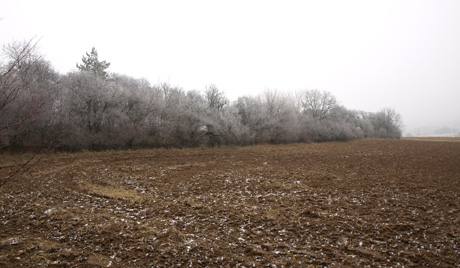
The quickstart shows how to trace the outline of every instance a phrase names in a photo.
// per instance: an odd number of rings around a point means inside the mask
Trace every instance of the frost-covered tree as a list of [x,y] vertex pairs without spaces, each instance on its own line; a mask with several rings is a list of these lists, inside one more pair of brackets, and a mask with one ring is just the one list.
[[47,130],[47,125],[51,123],[53,111],[52,107],[57,90],[58,75],[52,68],[49,62],[45,61],[38,53],[36,44],[33,39],[27,42],[14,42],[5,46],[3,50],[4,61],[0,63],[0,142],[3,146],[22,145],[25,141],[33,136],[36,143],[41,144],[43,132]]
[[288,94],[280,92],[276,90],[266,90],[262,96],[262,101],[264,110],[266,129],[267,127],[266,133],[269,137],[269,141],[273,143],[288,142],[294,142],[298,140],[298,119],[295,113],[295,109],[294,102]]
[[224,108],[229,102],[224,93],[225,92],[219,91],[219,90],[216,85],[211,85],[206,87],[205,92],[205,96],[209,107],[218,111],[222,111]]
[[400,138],[402,135],[402,129],[401,116],[394,109],[390,108],[385,108],[371,116],[371,121],[375,131],[375,136],[383,138]]
[[86,56],[82,56],[82,64],[76,64],[76,67],[81,71],[85,71],[94,73],[97,76],[103,78],[108,78],[108,74],[106,71],[110,65],[110,63],[105,61],[100,61],[98,57],[98,53],[96,49],[93,47],[90,53],[86,52]]
[[256,143],[266,141],[266,143],[268,139],[266,131],[266,118],[264,112],[263,104],[260,97],[245,96],[239,97],[235,104],[234,103],[242,124],[247,128],[246,139],[249,143]]
[[231,104],[225,94],[214,85],[207,86],[204,91],[188,91],[165,84],[151,86],[148,81],[119,74],[111,74],[109,79],[107,71],[110,63],[99,60],[97,52],[94,48],[82,58],[82,63],[77,65],[79,71],[60,75],[53,71],[50,64],[36,53],[33,41],[9,46],[4,50],[5,60],[0,62],[0,145],[4,146],[25,144],[42,146],[49,140],[56,141],[63,145],[61,148],[74,150],[143,147],[175,147],[241,145],[260,143],[281,143],[305,141],[344,141],[356,138],[368,137],[399,138],[401,134],[401,117],[392,109],[384,109],[376,113],[351,111],[339,105],[332,93],[315,90],[303,90],[294,96],[274,90],[269,90],[257,96],[242,96]]
[[322,92],[316,89],[312,90],[305,90],[298,92],[298,97],[300,104],[301,111],[305,114],[309,114],[315,119],[320,121],[331,117],[333,113],[334,109],[338,107],[337,99],[331,93],[327,92]]

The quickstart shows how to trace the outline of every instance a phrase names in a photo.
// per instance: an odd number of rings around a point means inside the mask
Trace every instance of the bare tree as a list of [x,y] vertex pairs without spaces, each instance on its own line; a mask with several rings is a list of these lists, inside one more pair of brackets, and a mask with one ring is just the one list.
[[371,121],[375,130],[375,136],[383,138],[400,138],[402,135],[402,129],[401,116],[394,109],[390,108],[385,108],[380,111],[376,113],[371,116]]
[[[23,83],[23,74],[27,73],[30,68],[32,68],[34,63],[39,60],[34,55],[37,44],[32,38],[29,42],[23,44],[19,43],[10,44],[4,47],[3,51],[7,58],[7,62],[1,64],[0,85],[0,112],[5,110],[10,105],[16,101],[20,96],[21,91],[24,91],[27,85]],[[8,127],[2,119],[3,124],[0,126],[0,130]]]
[[205,96],[208,103],[208,105],[211,109],[215,109],[221,112],[224,108],[229,102],[224,93],[220,91],[219,90],[215,85],[211,85],[206,87],[205,92]]
[[50,64],[42,58],[37,52],[37,44],[39,42],[32,39],[26,42],[14,42],[3,47],[3,56],[7,59],[0,63],[0,149],[16,146],[22,146],[25,141],[30,145],[41,146],[41,150],[37,152],[27,161],[12,172],[5,177],[1,176],[0,187],[24,173],[47,155],[42,153],[57,147],[49,132],[49,127],[53,122],[53,104],[57,91],[57,86],[59,78],[58,74],[52,69]]
[[7,62],[1,64],[0,85],[0,142],[8,146],[18,143],[36,127],[38,122],[42,122],[49,121],[51,114],[48,113],[52,104],[57,91],[56,85],[57,85],[59,78],[58,74],[53,70],[48,62],[42,59],[40,55],[36,52],[37,44],[33,39],[27,42],[18,42],[10,44],[4,47],[3,51],[7,58]]
[[336,99],[331,93],[327,92],[321,92],[316,89],[312,90],[304,90],[299,92],[298,96],[300,103],[301,111],[306,114],[310,114],[313,118],[320,121],[331,117],[333,113],[334,109],[338,107],[338,104]]
[[293,142],[298,140],[298,123],[295,111],[294,102],[290,96],[285,93],[282,93],[276,90],[266,90],[262,96],[264,107],[264,114],[266,118],[265,120],[267,131],[266,131],[269,135],[269,141],[273,143],[288,142]]

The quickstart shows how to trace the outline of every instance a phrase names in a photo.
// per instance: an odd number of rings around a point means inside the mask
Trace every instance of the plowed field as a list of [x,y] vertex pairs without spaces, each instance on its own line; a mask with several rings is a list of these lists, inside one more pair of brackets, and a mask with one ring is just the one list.
[[[384,140],[370,139],[341,143],[306,144],[209,149],[112,151],[97,153],[53,154],[40,161],[28,171],[0,188],[0,267],[310,267],[460,267],[460,143],[450,139],[434,142],[427,140]],[[1,180],[18,167],[12,164],[4,164],[0,171]],[[0,155],[5,160],[12,155]]]

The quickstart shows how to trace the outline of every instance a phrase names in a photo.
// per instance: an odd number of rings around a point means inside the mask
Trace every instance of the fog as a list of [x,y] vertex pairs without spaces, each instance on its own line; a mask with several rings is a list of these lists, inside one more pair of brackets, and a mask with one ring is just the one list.
[[313,89],[331,92],[346,108],[375,112],[386,107],[394,108],[402,117],[406,133],[430,135],[436,128],[451,127],[460,128],[460,1],[250,1],[219,2],[215,1],[129,1],[47,1],[18,1],[2,0],[0,14],[0,44],[4,45],[15,40],[39,39],[40,51],[60,73],[65,73],[74,70],[82,55],[95,46],[101,58],[111,63],[109,71],[147,79],[152,83],[165,82],[182,87],[186,90],[202,89],[213,83],[226,93],[232,101],[243,95],[256,95],[267,89],[286,91]]

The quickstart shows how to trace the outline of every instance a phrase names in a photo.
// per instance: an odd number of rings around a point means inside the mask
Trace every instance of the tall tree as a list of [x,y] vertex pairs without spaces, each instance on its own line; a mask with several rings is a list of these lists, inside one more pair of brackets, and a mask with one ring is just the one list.
[[76,65],[79,70],[84,71],[89,71],[102,78],[108,78],[108,74],[106,71],[110,65],[110,63],[105,61],[99,61],[98,57],[98,53],[96,49],[93,47],[90,53],[86,52],[86,56],[82,56],[82,64],[78,64]]

